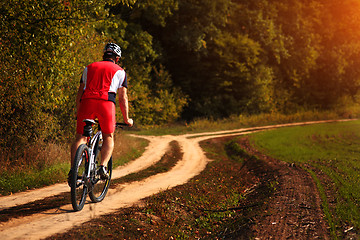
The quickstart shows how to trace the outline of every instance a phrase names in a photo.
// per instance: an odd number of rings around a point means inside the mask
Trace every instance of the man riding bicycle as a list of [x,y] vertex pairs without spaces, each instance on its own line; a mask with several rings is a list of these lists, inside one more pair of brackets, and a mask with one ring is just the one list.
[[81,79],[76,99],[77,111],[77,119],[76,138],[71,147],[71,159],[72,167],[76,151],[79,146],[86,143],[87,138],[82,135],[85,124],[82,120],[87,119],[93,119],[97,118],[101,127],[103,135],[103,144],[101,150],[101,160],[99,172],[102,179],[107,179],[109,176],[105,167],[112,156],[114,145],[114,134],[116,122],[115,113],[115,102],[116,94],[118,91],[120,108],[123,116],[124,122],[130,126],[133,126],[133,121],[129,116],[129,112],[127,92],[127,77],[125,71],[117,64],[121,56],[121,49],[116,43],[107,43],[104,49],[103,61],[95,62],[87,66],[84,70]]

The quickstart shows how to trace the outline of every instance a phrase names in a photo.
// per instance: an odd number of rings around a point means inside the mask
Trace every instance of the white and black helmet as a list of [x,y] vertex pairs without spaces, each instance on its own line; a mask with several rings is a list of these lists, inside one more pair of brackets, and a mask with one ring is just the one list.
[[113,43],[110,43],[106,44],[106,45],[104,49],[104,53],[109,53],[109,52],[114,54],[118,57],[121,57],[121,49],[117,44]]

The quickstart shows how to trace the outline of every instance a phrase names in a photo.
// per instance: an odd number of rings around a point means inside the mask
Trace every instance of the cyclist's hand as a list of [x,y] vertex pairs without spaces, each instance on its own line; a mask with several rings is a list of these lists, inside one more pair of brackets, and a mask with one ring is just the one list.
[[127,123],[129,127],[132,127],[133,125],[133,119],[129,118],[128,121],[125,121],[126,125]]

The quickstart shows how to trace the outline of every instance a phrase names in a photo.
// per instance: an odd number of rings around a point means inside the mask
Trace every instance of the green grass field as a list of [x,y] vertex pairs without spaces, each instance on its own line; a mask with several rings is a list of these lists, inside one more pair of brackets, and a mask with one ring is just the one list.
[[318,186],[322,199],[323,208],[331,229],[333,237],[337,235],[336,233],[345,229],[339,229],[340,225],[360,229],[360,121],[355,121],[331,123],[297,127],[292,127],[284,128],[262,132],[252,135],[251,140],[252,144],[257,148],[262,150],[265,154],[286,162],[293,163],[307,170],[313,177]]

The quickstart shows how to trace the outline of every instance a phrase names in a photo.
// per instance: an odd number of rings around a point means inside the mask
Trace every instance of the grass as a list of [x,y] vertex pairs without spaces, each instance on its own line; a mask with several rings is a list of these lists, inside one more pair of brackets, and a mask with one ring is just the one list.
[[309,121],[324,120],[331,120],[353,118],[360,117],[360,106],[352,106],[350,107],[340,107],[335,110],[329,111],[303,110],[289,114],[285,114],[276,112],[270,113],[263,113],[250,115],[244,114],[238,115],[234,115],[226,119],[212,120],[214,119],[196,119],[189,123],[182,123],[163,126],[156,126],[142,130],[137,134],[148,135],[164,135],[171,134],[176,135],[188,133],[198,133],[210,131],[215,131],[237,129],[247,127],[253,127],[278,124]]
[[148,141],[144,139],[132,137],[124,134],[119,134],[115,135],[115,142],[113,154],[113,167],[115,167],[123,165],[130,161],[140,157],[145,150],[146,146],[148,145]]
[[22,171],[12,172],[4,172],[0,179],[0,194],[6,195],[13,192],[28,190],[30,185],[30,188],[42,187],[50,184],[64,181],[65,172],[69,171],[69,164],[64,163],[62,164],[58,164],[47,167],[40,171],[35,168],[22,169]]
[[283,128],[254,134],[251,139],[254,146],[260,149],[268,155],[286,162],[297,164],[310,172],[317,183],[323,202],[323,207],[329,223],[331,227],[333,238],[337,236],[341,238],[346,227],[354,227],[360,230],[360,213],[359,209],[360,203],[360,121],[356,121],[322,124],[298,127]]
[[166,172],[170,170],[177,162],[180,158],[181,159],[183,154],[179,145],[177,141],[173,141],[169,143],[170,147],[170,151],[166,152],[164,156],[160,159],[160,161],[144,170],[135,173],[131,173],[121,178],[112,180],[112,184],[117,184],[130,182],[135,181],[140,181],[149,177],[156,174]]

